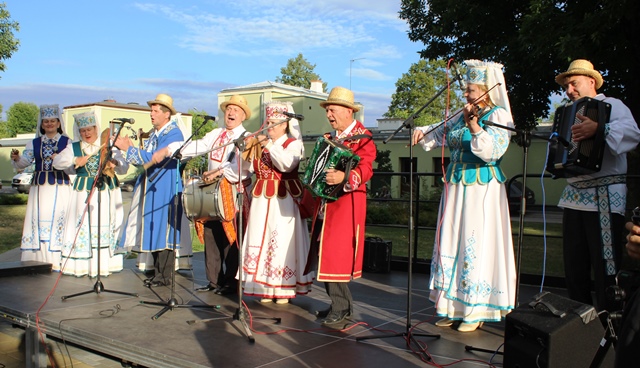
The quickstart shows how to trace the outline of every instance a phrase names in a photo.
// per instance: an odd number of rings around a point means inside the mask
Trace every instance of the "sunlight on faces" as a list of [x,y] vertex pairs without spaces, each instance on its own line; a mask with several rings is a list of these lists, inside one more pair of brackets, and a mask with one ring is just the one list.
[[583,97],[593,97],[597,94],[595,86],[596,86],[596,80],[588,76],[580,75],[568,75],[564,80],[563,87],[567,96],[571,101],[575,101]]
[[[286,120],[274,119],[268,119],[267,124],[268,130],[267,130],[269,137],[272,141],[276,140],[287,133],[288,124]],[[277,124],[282,122],[282,124]]]
[[339,105],[327,105],[325,109],[326,111],[326,116],[332,128],[339,132],[343,131],[350,126],[353,121],[353,109]]
[[79,128],[79,132],[81,136],[82,141],[84,141],[88,143],[94,143],[97,139],[98,135],[97,134],[97,127],[95,126],[91,126],[87,127]]
[[157,104],[153,104],[151,107],[150,115],[153,127],[157,130],[162,128],[166,124],[170,121],[171,113],[169,110],[165,111],[162,109],[162,105]]
[[226,107],[225,112],[225,125],[226,129],[231,130],[237,127],[242,124],[246,117],[244,110],[241,107],[231,104]]
[[468,103],[474,103],[481,106],[486,104],[485,100],[488,98],[488,94],[484,96],[478,100],[477,99],[484,94],[487,90],[486,86],[478,84],[467,84],[467,87],[463,94]]
[[42,119],[41,126],[44,131],[44,134],[51,136],[55,135],[58,131],[58,129],[61,125],[60,120],[56,118],[48,118],[50,119],[44,118],[46,119]]

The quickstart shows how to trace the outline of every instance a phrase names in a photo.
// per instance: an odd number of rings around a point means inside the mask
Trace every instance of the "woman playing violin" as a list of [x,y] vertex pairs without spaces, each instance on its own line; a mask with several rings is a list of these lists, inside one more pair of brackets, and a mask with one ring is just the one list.
[[[441,199],[436,238],[432,260],[430,284],[430,300],[436,304],[436,315],[444,318],[436,322],[437,326],[443,327],[458,326],[458,331],[465,332],[475,331],[483,322],[500,321],[515,305],[516,277],[508,202],[504,183],[506,178],[499,165],[502,157],[508,148],[511,132],[498,126],[514,127],[501,64],[467,59],[467,87],[464,93],[467,103],[458,119],[427,132],[426,127],[417,128],[413,136],[413,144],[419,143],[427,150],[447,145],[451,155],[444,179],[446,186]],[[488,121],[492,122],[491,126],[483,124]]]

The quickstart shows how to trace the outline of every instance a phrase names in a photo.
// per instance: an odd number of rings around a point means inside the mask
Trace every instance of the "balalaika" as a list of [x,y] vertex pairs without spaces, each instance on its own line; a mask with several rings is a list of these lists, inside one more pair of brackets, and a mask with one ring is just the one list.
[[329,185],[325,182],[326,170],[331,168],[345,172],[345,178],[348,178],[350,170],[358,164],[360,157],[355,154],[347,147],[337,142],[321,137],[316,142],[314,149],[310,158],[303,177],[301,180],[311,191],[316,196],[327,199],[335,200],[341,195],[344,184],[333,185]]
[[[609,122],[611,110],[611,104],[588,97],[585,97],[557,108],[555,113],[552,131],[558,138],[552,140],[549,144],[549,153],[546,168],[555,178],[572,177],[591,174],[600,171],[605,149],[605,125]],[[572,140],[571,127],[582,122],[576,117],[577,113],[585,116],[598,123],[595,135],[588,139],[577,142]]]

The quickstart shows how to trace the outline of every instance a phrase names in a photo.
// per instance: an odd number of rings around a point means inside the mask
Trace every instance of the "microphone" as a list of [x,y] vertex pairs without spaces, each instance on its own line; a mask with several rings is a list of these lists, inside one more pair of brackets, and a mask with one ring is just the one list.
[[119,124],[128,123],[133,124],[135,123],[135,119],[133,118],[115,118],[111,120],[111,122],[116,123],[121,123]]
[[209,120],[213,120],[214,122],[218,120],[218,117],[216,116],[204,115],[203,117],[205,121]]
[[280,113],[290,118],[294,118],[300,121],[302,121],[305,119],[303,115],[301,114],[297,114],[284,111],[280,111]]
[[463,78],[463,77],[459,72],[459,71],[455,62],[453,62],[451,68],[453,70],[454,78],[458,83],[460,87],[461,90],[464,91],[466,90],[466,83]]

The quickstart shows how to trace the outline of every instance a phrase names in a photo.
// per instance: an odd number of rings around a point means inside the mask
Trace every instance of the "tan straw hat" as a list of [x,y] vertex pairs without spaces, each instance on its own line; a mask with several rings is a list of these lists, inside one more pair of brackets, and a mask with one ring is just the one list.
[[251,112],[250,108],[249,108],[246,100],[243,96],[239,95],[232,95],[229,100],[225,101],[220,104],[220,109],[224,111],[228,105],[235,105],[239,107],[244,111],[246,115],[246,119],[249,119],[251,116]]
[[324,108],[328,105],[338,105],[350,108],[355,112],[359,111],[359,107],[356,106],[354,102],[354,96],[352,91],[343,87],[334,87],[331,91],[326,101],[320,102],[320,106]]
[[166,94],[161,93],[157,95],[155,99],[147,102],[149,107],[150,107],[155,104],[158,104],[166,107],[171,111],[171,115],[175,115],[177,112],[175,108],[173,106],[173,98]]
[[603,85],[603,77],[599,72],[595,70],[592,63],[587,60],[583,59],[576,59],[570,63],[568,70],[556,76],[555,81],[563,87],[564,78],[567,76],[576,75],[582,75],[587,76],[593,78],[596,82],[595,88],[598,89]]

